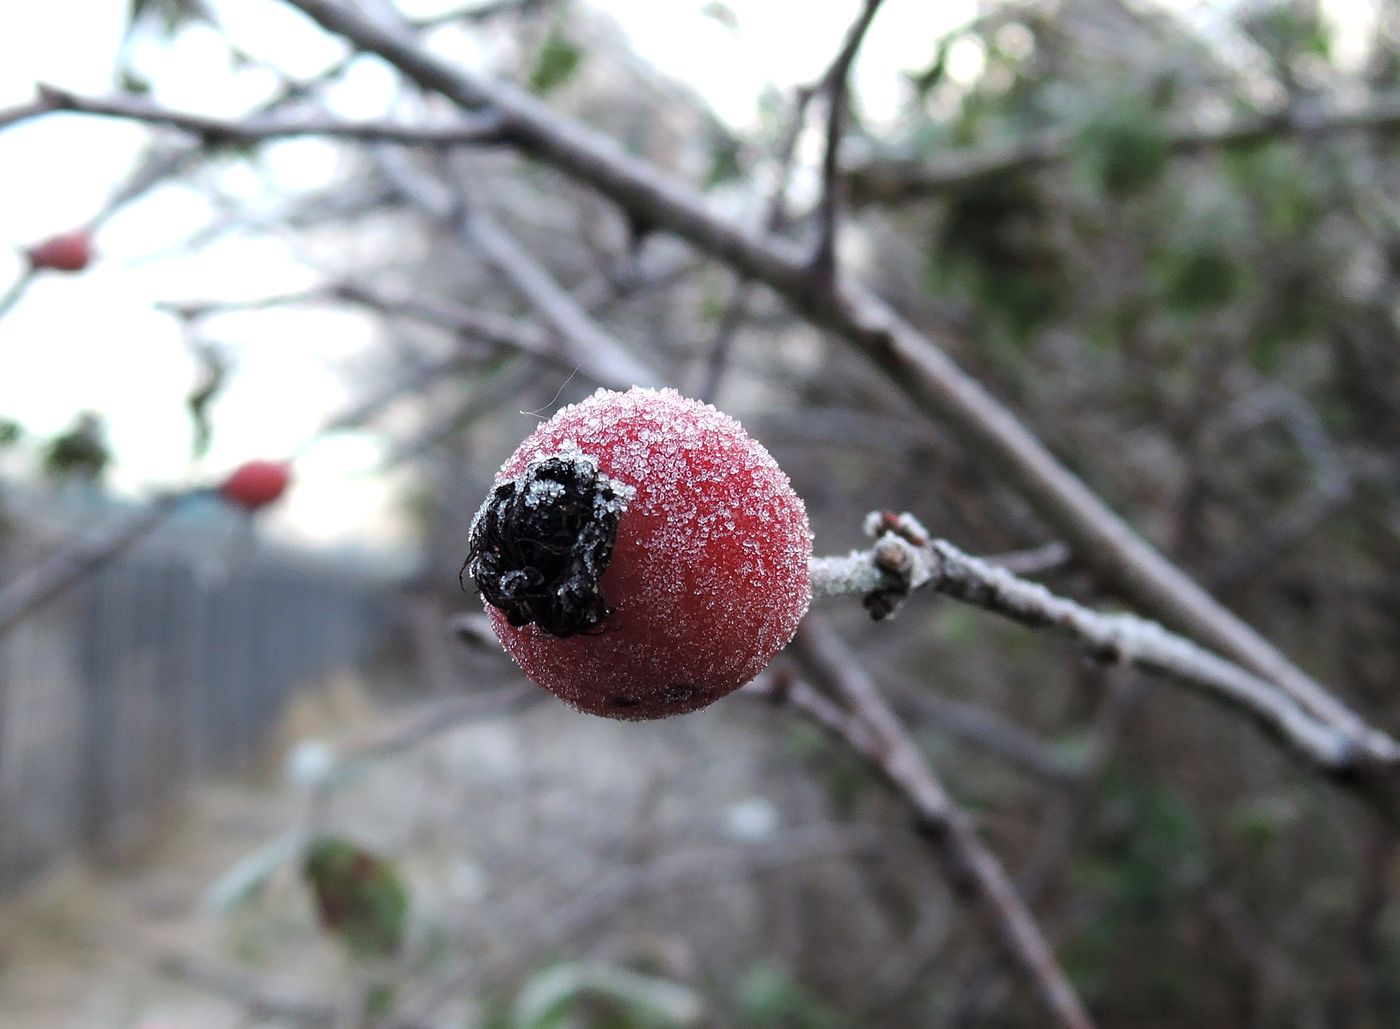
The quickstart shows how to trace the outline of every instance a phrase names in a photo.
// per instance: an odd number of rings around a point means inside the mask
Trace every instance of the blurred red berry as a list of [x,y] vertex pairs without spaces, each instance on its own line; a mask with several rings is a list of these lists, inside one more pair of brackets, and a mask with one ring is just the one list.
[[804,506],[771,456],[730,417],[673,391],[635,388],[625,393],[603,391],[558,413],[535,431],[503,466],[493,491],[473,521],[466,572],[477,582],[497,636],[529,677],[583,712],[626,720],[658,718],[702,708],[754,678],[791,639],[809,604],[811,538]]
[[54,236],[29,248],[26,252],[31,268],[36,270],[43,269],[72,273],[81,271],[88,267],[95,255],[90,234],[84,229]]
[[278,500],[290,485],[291,477],[288,465],[280,462],[256,460],[247,462],[235,469],[219,487],[219,493],[226,501],[251,511],[256,511]]

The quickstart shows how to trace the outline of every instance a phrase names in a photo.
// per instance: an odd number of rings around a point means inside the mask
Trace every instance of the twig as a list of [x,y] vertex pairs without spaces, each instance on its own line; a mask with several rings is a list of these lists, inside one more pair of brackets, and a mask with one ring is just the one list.
[[23,297],[35,276],[35,270],[31,267],[27,267],[0,295],[0,318],[8,313]]
[[556,5],[559,0],[493,0],[495,1],[451,10],[434,16],[416,19],[412,23],[413,27],[420,31],[436,28],[442,25],[463,22],[479,23],[510,15],[534,13],[537,9],[541,12]]
[[458,335],[488,343],[495,347],[514,351],[550,365],[570,369],[576,367],[570,355],[558,346],[551,336],[534,324],[501,316],[493,313],[407,293],[397,294],[355,283],[343,283],[330,288],[337,298],[360,304],[385,314],[405,317],[448,330]]
[[[734,284],[729,301],[718,323],[712,340],[696,397],[713,403],[723,378],[738,330],[746,318],[754,284],[749,279],[741,279]],[[777,149],[778,163],[776,178],[769,196],[764,218],[764,229],[767,234],[780,233],[786,222],[786,199],[798,139],[806,119],[807,110],[814,92],[812,88],[804,87],[797,90],[789,122]]]
[[0,132],[12,125],[20,123],[48,113],[53,110],[52,101],[41,93],[35,100],[5,108],[0,109]]
[[812,324],[832,330],[883,370],[918,406],[941,420],[967,446],[1024,495],[1095,570],[1147,610],[1177,624],[1279,684],[1297,702],[1361,741],[1373,733],[1359,716],[1294,665],[1244,621],[1231,613],[1138,535],[1049,452],[1010,411],[956,365],[932,341],[871,292],[842,276],[838,290],[812,273],[802,254],[783,240],[759,237],[713,213],[693,190],[663,176],[602,135],[549,109],[541,101],[510,85],[461,72],[424,52],[406,32],[367,18],[332,0],[286,0],[331,32],[343,35],[359,48],[380,55],[421,86],[440,93],[467,109],[490,109],[502,116],[510,143],[613,199],[635,218],[680,236],[741,274],[756,279],[786,298]]
[[163,494],[127,518],[114,530],[96,538],[64,546],[52,556],[18,575],[0,590],[0,635],[83,578],[133,547],[157,528],[191,496],[192,492]]
[[1388,791],[1374,792],[1375,783],[1362,772],[1392,772],[1400,749],[1390,737],[1376,731],[1366,737],[1367,749],[1360,749],[1349,734],[1307,712],[1276,685],[1152,622],[1131,614],[1101,614],[993,564],[966,554],[945,540],[931,539],[913,517],[874,514],[867,527],[880,536],[873,548],[843,557],[812,559],[814,596],[862,594],[875,617],[889,616],[912,590],[924,588],[1004,616],[1032,628],[1048,630],[1076,641],[1090,656],[1103,661],[1138,667],[1201,692],[1205,696],[1245,712],[1286,747],[1331,776],[1365,789],[1388,813],[1396,814],[1395,799]]
[[[151,960],[154,968],[162,974],[227,999],[238,1005],[253,1019],[285,1021],[298,1025],[335,1027],[343,1025],[348,1013],[332,1004],[276,992],[253,978],[235,970],[216,965],[184,952],[171,949],[152,953]],[[121,943],[122,948],[129,949],[131,945],[129,937]]]
[[836,246],[843,187],[839,156],[841,140],[849,114],[848,105],[849,79],[851,67],[882,0],[865,0],[863,10],[848,31],[841,49],[821,83],[827,94],[826,140],[822,168],[822,190],[818,213],[818,237],[812,260],[812,269],[822,277],[833,278],[836,270]]
[[29,106],[28,118],[60,111],[167,126],[198,136],[206,146],[235,142],[249,142],[301,136],[317,136],[392,143],[411,146],[448,147],[502,142],[502,122],[487,112],[442,126],[416,126],[374,121],[344,122],[324,117],[300,119],[254,114],[241,118],[222,118],[162,107],[141,98],[122,94],[102,98],[86,97],[48,85],[40,85],[40,102]]
[[405,198],[429,216],[448,225],[483,255],[484,260],[507,280],[560,337],[570,358],[597,381],[625,388],[632,385],[658,385],[658,378],[590,317],[587,311],[503,228],[479,209],[469,210],[448,195],[442,185],[414,172],[393,154],[381,154],[381,166]]
[[[953,153],[927,161],[872,161],[847,169],[846,178],[853,203],[897,203],[940,195],[991,177],[1032,171],[1069,160],[1082,130],[1056,128],[1007,145]],[[1400,96],[1381,96],[1351,107],[1328,110],[1283,110],[1275,113],[1242,118],[1209,128],[1188,122],[1168,129],[1164,141],[1168,153],[1183,155],[1223,147],[1252,145],[1288,136],[1311,139],[1349,131],[1393,132],[1400,128]]]
[[922,691],[916,697],[902,698],[892,703],[899,714],[921,726],[927,723],[930,728],[998,756],[1022,772],[1041,780],[1064,787],[1079,780],[1082,770],[1078,763],[1061,756],[1039,738],[1016,724],[987,709],[947,698],[931,691]]
[[822,826],[792,830],[773,842],[749,846],[710,846],[664,854],[645,864],[612,872],[591,882],[587,889],[562,901],[551,898],[543,906],[530,897],[531,902],[505,914],[495,935],[509,945],[504,955],[480,961],[469,959],[428,987],[403,1009],[404,1013],[390,1019],[384,1029],[418,1029],[432,1022],[433,1013],[476,983],[494,983],[530,956],[530,951],[551,953],[620,907],[633,906],[650,896],[673,893],[685,885],[709,881],[717,876],[729,879],[747,869],[755,874],[792,868],[795,864],[849,860],[878,852],[879,836],[857,827],[834,829]]
[[[1129,725],[1151,690],[1151,681],[1138,675],[1122,682],[1122,676],[1113,676],[1095,714],[1091,749],[1074,776],[1055,797],[1042,824],[1032,856],[1016,876],[1018,891],[1032,909],[1037,908],[1056,880],[1070,854],[1075,838],[1093,812],[1114,753],[1118,750]],[[974,969],[964,980],[962,989],[955,994],[945,1024],[952,1026],[974,1026],[986,1024],[993,1009],[1004,993],[1005,981],[996,962]],[[1094,669],[1095,674],[1104,674],[1103,670]]]
[[1059,1025],[1082,1028],[1093,1025],[1035,922],[1000,863],[980,839],[969,816],[949,796],[863,669],[818,618],[809,617],[794,642],[795,654],[809,674],[842,701],[838,706],[801,681],[771,677],[745,689],[791,706],[847,744],[913,811],[917,831],[933,847],[954,894],[976,907],[987,918],[996,941],[1014,967],[1025,977]]
[[368,734],[326,747],[299,774],[300,783],[317,791],[328,791],[373,763],[407,752],[422,743],[467,722],[513,713],[547,696],[545,692],[532,686],[512,685],[483,692],[470,693],[427,704]]

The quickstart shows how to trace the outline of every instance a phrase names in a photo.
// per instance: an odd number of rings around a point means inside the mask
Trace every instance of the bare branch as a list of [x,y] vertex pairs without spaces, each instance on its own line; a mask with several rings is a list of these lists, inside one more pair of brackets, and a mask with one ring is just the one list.
[[[897,203],[940,195],[990,177],[1033,171],[1068,160],[1072,155],[1081,130],[1056,128],[1008,144],[958,152],[919,162],[872,160],[845,171],[851,198],[854,203]],[[1358,105],[1330,110],[1285,109],[1275,113],[1243,118],[1210,127],[1187,122],[1168,129],[1164,143],[1170,154],[1184,155],[1225,147],[1254,145],[1283,137],[1315,139],[1346,132],[1361,131],[1392,132],[1400,129],[1400,96],[1380,96]]]
[[580,369],[588,369],[593,380],[622,388],[638,385],[659,385],[659,379],[598,324],[579,303],[507,231],[479,209],[466,210],[439,183],[418,174],[390,154],[381,154],[381,165],[407,199],[426,214],[448,226],[481,253],[486,262],[500,273],[559,335],[568,355]]
[[5,108],[0,109],[0,131],[12,125],[27,121],[51,112],[54,108],[52,101],[41,92],[35,100]]
[[416,30],[423,31],[454,23],[466,22],[478,24],[506,16],[542,13],[557,5],[560,0],[494,0],[492,2],[466,6],[428,17],[413,20],[411,24]]
[[[726,369],[735,338],[748,313],[748,308],[754,286],[751,280],[743,279],[735,283],[727,306],[719,321],[711,344],[696,397],[713,403]],[[764,227],[768,234],[780,232],[786,223],[786,198],[797,144],[813,93],[811,88],[799,88],[797,92],[788,124],[777,149],[778,165],[775,181],[768,199]]]
[[383,122],[343,122],[323,117],[294,119],[289,117],[255,114],[242,118],[223,118],[165,108],[135,96],[119,95],[103,98],[85,97],[47,85],[40,85],[40,102],[30,105],[29,117],[56,112],[69,112],[166,126],[196,135],[207,145],[303,136],[315,136],[394,143],[413,146],[448,147],[502,142],[502,123],[487,112],[442,126],[414,126]]
[[895,711],[920,727],[924,726],[995,755],[1026,774],[1062,787],[1079,781],[1081,770],[1078,763],[1063,757],[1031,732],[987,709],[945,697],[933,691],[922,691],[918,695],[894,701]]
[[843,187],[839,156],[841,139],[849,116],[848,101],[850,71],[863,40],[883,0],[866,0],[861,13],[848,31],[842,47],[823,79],[822,86],[827,95],[826,144],[822,167],[822,192],[818,212],[819,234],[811,265],[818,274],[833,277],[836,269],[836,241]]
[[407,752],[428,740],[468,722],[515,713],[549,695],[531,685],[514,685],[452,697],[423,705],[388,725],[365,735],[332,745],[306,739],[301,745],[319,748],[314,760],[307,760],[299,776],[300,784],[320,793],[323,802],[334,789],[369,765]]
[[95,571],[134,546],[160,526],[191,494],[183,492],[163,495],[125,519],[112,531],[96,538],[65,546],[50,557],[18,575],[0,590],[0,636],[36,610],[68,589],[83,577]]
[[[875,617],[887,617],[912,590],[924,588],[998,614],[1032,628],[1048,630],[1076,641],[1094,659],[1147,669],[1246,713],[1289,749],[1333,777],[1347,777],[1374,763],[1383,764],[1389,772],[1400,757],[1400,745],[1379,731],[1370,731],[1363,751],[1347,733],[1305,711],[1278,686],[1152,622],[1130,614],[1102,614],[1052,593],[1041,584],[1019,578],[1007,569],[967,555],[946,540],[931,539],[911,516],[876,515],[868,527],[880,535],[872,549],[834,558],[814,558],[812,564],[814,595],[862,594]],[[1387,796],[1384,807],[1393,813],[1393,798]]]
[[173,948],[133,933],[130,926],[123,926],[120,933],[114,930],[102,934],[104,946],[112,952],[145,960],[160,974],[226,999],[242,1008],[248,1019],[282,1022],[304,1027],[333,1027],[346,1024],[349,1013],[341,1006],[327,1001],[297,996],[270,987],[239,969],[212,962],[191,954],[187,947]]
[[35,275],[35,271],[31,265],[25,269],[0,295],[0,317],[2,317],[18,303],[25,294]]
[[614,141],[552,111],[537,99],[512,86],[460,72],[425,53],[405,32],[374,22],[331,0],[286,0],[326,28],[383,57],[424,88],[437,91],[467,108],[497,111],[512,144],[612,198],[637,219],[680,236],[743,275],[755,278],[782,295],[813,324],[835,332],[879,367],[921,408],[943,421],[956,436],[1029,499],[1065,539],[1097,572],[1140,604],[1279,683],[1299,704],[1361,740],[1372,732],[1360,718],[1148,544],[1048,451],[1006,407],[952,362],[928,337],[896,314],[877,296],[841,275],[836,286],[812,274],[801,254],[783,240],[759,237],[711,212],[701,197],[622,150]]
[[824,624],[810,616],[794,642],[795,654],[812,677],[838,697],[844,707],[829,700],[802,682],[771,677],[746,690],[790,705],[848,745],[913,811],[917,831],[933,847],[954,894],[976,907],[987,918],[995,938],[1006,957],[1036,991],[1043,1004],[1061,1026],[1086,1027],[1093,1025],[1035,922],[998,860],[979,838],[970,817],[949,796],[865,672]]

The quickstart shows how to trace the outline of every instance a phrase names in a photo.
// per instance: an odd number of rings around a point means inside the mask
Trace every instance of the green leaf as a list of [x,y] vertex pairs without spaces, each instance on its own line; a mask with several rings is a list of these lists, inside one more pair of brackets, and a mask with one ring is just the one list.
[[195,355],[201,366],[201,378],[186,399],[186,406],[193,424],[192,457],[201,458],[207,453],[212,441],[212,425],[208,413],[208,407],[221,391],[227,379],[228,366],[216,347],[206,343],[195,343]]
[[529,88],[537,94],[544,95],[562,86],[576,75],[584,59],[584,51],[567,36],[561,26],[557,24],[552,27],[539,52],[528,79]]
[[782,1026],[788,1029],[847,1029],[855,1024],[847,1016],[805,987],[789,974],[769,966],[758,966],[750,970],[745,976],[740,987],[738,999],[741,1013],[740,1022],[746,1027]]
[[1145,188],[1160,176],[1171,153],[1159,116],[1143,104],[1132,101],[1116,102],[1088,121],[1081,132],[1077,145],[1078,162],[1097,187],[1112,196],[1124,196]]
[[1164,255],[1160,265],[1166,301],[1180,313],[1196,314],[1222,306],[1236,297],[1243,285],[1243,272],[1232,257],[1221,248],[1211,243],[1204,243],[1187,249]]
[[940,41],[932,61],[928,68],[920,72],[906,74],[921,101],[925,99],[945,80],[948,56],[952,43],[959,38],[959,33],[951,33]]
[[101,478],[111,461],[111,456],[106,439],[105,424],[100,415],[83,411],[70,429],[52,439],[45,449],[41,464],[45,473],[56,478],[74,477],[95,481]]
[[710,163],[705,178],[705,184],[707,188],[742,177],[744,170],[740,160],[742,151],[738,141],[730,137],[721,137],[717,136],[711,144],[710,155]]

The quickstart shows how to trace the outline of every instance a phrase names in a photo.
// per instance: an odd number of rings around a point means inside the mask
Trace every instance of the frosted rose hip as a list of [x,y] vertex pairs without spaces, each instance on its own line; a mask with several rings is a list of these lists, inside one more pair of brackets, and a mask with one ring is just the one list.
[[260,510],[279,499],[291,484],[290,469],[285,463],[253,459],[239,466],[218,487],[220,495],[229,502],[250,511]]
[[82,271],[88,267],[94,257],[91,238],[86,231],[79,230],[51,237],[27,250],[26,255],[31,266],[34,270],[45,269],[70,273]]
[[529,677],[582,711],[622,719],[658,718],[700,709],[754,678],[791,639],[809,603],[811,538],[804,506],[773,459],[735,420],[676,392],[635,388],[625,393],[603,391],[560,411],[528,438],[500,470],[495,488],[473,523],[467,572],[477,581],[498,637]]

